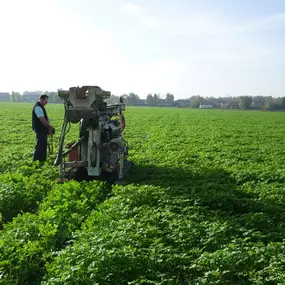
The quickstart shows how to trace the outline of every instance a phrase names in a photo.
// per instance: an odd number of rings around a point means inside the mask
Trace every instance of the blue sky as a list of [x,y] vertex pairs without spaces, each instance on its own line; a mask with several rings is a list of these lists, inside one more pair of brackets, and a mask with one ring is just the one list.
[[208,96],[270,95],[276,97],[285,96],[285,82],[283,73],[285,69],[285,1],[229,0],[196,1],[186,0],[143,0],[131,1],[109,0],[12,0],[8,1],[0,0],[0,33],[1,37],[0,56],[0,91],[53,90],[80,85],[97,85],[118,95],[135,91],[142,99],[150,92],[160,93],[162,98],[168,92],[172,92],[176,98],[185,98],[197,94]]

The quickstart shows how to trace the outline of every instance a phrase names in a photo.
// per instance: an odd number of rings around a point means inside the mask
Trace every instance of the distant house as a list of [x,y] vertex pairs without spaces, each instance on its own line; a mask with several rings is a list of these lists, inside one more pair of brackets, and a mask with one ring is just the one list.
[[199,108],[202,109],[212,109],[213,108],[213,104],[201,104],[201,102]]
[[135,102],[134,106],[147,106],[145,100],[146,99],[138,99],[136,103]]
[[9,93],[5,92],[0,92],[0,101],[3,102],[7,102],[11,101],[11,98]]
[[159,106],[157,107],[172,107],[172,104],[163,103],[161,103],[157,105]]
[[240,109],[240,106],[238,102],[231,101],[226,103],[221,102],[221,108],[236,109]]
[[190,100],[188,99],[177,99],[179,100],[175,100],[172,105],[173,107],[184,108],[189,107],[190,105]]

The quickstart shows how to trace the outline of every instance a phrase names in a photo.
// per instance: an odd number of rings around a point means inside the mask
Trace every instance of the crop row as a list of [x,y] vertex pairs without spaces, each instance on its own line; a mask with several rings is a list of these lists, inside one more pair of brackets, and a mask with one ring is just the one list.
[[44,274],[46,262],[52,259],[55,252],[66,246],[72,239],[72,234],[79,230],[81,225],[91,212],[105,199],[108,194],[108,187],[101,182],[80,183],[72,181],[64,184],[55,185],[49,192],[36,213],[27,213],[18,216],[11,222],[5,225],[1,235],[0,244],[0,257],[1,255],[0,269],[1,275],[0,284],[38,284]]
[[[0,105],[7,121],[0,128],[5,134],[0,142],[5,154],[0,157],[0,208],[4,228],[0,233],[0,284],[158,284],[285,284],[284,238],[285,234],[285,191],[284,113],[148,108],[128,108],[126,114],[126,137],[129,143],[129,157],[134,163],[134,169],[126,179],[127,186],[112,186],[98,182],[72,182],[57,184],[57,169],[52,166],[56,154],[49,155],[47,164],[41,167],[30,161],[35,136],[28,130],[30,112],[21,112],[19,124],[15,128],[12,114],[20,107],[28,110],[31,105]],[[62,105],[49,105],[48,110],[58,131],[62,118]],[[70,139],[79,132],[77,127],[70,135]],[[56,148],[58,132],[54,142]]]

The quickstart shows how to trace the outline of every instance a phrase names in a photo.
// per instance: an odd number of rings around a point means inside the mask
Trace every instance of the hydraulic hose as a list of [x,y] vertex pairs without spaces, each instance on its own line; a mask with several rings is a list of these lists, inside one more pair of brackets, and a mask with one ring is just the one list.
[[66,131],[66,130],[68,123],[66,111],[65,109],[65,114],[64,119],[60,136],[59,141],[58,153],[54,163],[55,166],[57,166],[61,163],[62,159],[63,149],[64,140],[65,136],[69,130],[69,128],[67,132]]
[[48,135],[48,151],[49,155],[53,154],[54,150],[53,145],[53,134],[49,134],[51,135]]

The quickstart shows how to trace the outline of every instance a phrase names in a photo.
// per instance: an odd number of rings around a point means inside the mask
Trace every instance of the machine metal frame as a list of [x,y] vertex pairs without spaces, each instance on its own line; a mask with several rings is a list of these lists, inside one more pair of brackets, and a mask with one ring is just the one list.
[[[124,97],[120,97],[120,103],[109,105],[103,100],[110,98],[111,92],[102,90],[99,86],[84,86],[80,87],[72,87],[67,90],[58,90],[58,95],[64,100],[65,114],[60,136],[58,152],[54,165],[59,166],[60,178],[65,178],[71,170],[76,171],[83,168],[87,171],[88,176],[93,177],[100,177],[103,173],[115,173],[118,179],[122,180],[125,173],[129,170],[131,163],[127,161],[128,149],[127,143],[123,136],[123,132],[125,123],[123,112],[125,109]],[[64,140],[70,124],[79,124],[79,139],[65,151],[63,151],[64,145]],[[72,152],[76,152],[76,158],[72,161],[66,161],[66,156]]]

